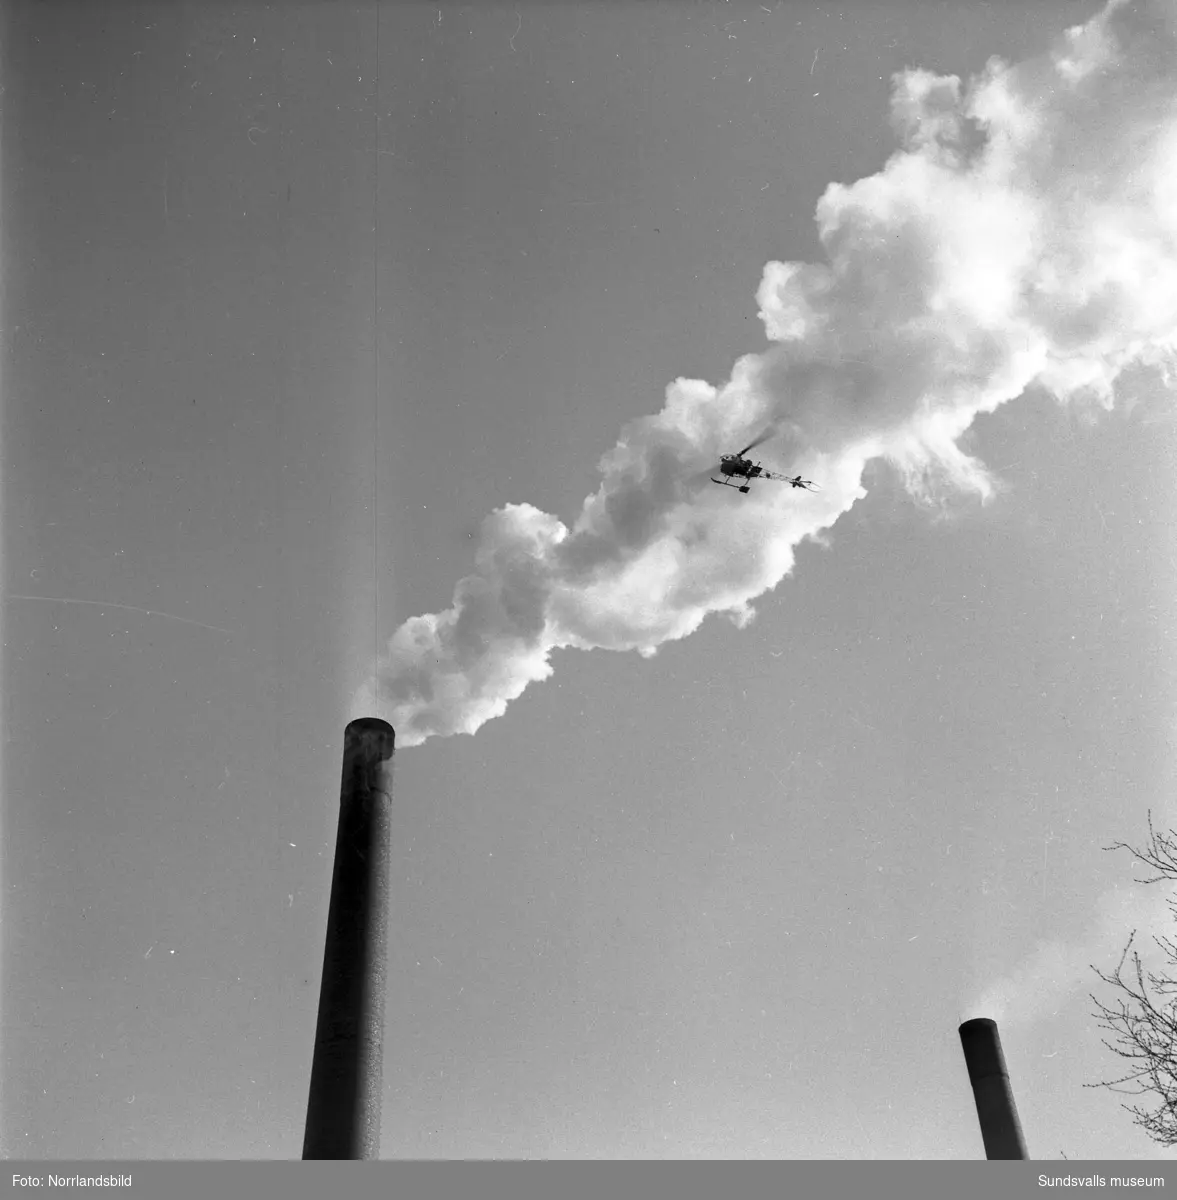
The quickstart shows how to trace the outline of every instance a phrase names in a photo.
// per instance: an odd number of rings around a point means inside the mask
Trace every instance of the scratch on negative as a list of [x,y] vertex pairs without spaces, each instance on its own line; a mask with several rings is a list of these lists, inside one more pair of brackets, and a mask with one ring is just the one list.
[[518,24],[516,29],[509,40],[510,47],[513,53],[516,52],[516,48],[514,44],[515,38],[521,29],[521,14],[517,12],[517,16]]
[[106,608],[114,608],[143,613],[147,615],[157,615],[165,618],[195,625],[206,629],[231,635],[232,631],[219,627],[213,626],[185,617],[131,605],[74,598],[66,598],[7,593],[6,599],[35,600],[58,603],[91,605]]

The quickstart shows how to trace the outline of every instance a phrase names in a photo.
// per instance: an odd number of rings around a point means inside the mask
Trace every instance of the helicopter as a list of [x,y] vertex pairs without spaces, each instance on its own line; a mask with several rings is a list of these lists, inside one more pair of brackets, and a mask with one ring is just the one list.
[[[713,475],[710,481],[724,486],[735,487],[742,493],[749,493],[751,479],[760,478],[788,482],[792,487],[810,490],[820,490],[812,480],[805,480],[799,475],[792,477],[770,471],[744,457],[747,452],[759,445],[771,436],[773,431],[769,431],[735,454],[726,455],[721,458],[719,469],[724,478],[717,479]],[[742,484],[733,483],[733,477],[747,480]]]

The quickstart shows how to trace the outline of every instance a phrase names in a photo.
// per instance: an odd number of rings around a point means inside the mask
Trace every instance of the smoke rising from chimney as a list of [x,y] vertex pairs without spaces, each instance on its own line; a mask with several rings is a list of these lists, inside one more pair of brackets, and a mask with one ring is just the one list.
[[[957,77],[910,69],[893,77],[892,122],[902,146],[878,173],[849,185],[829,184],[815,211],[826,263],[769,262],[756,295],[771,348],[739,359],[722,387],[683,378],[669,386],[661,412],[629,422],[600,464],[603,480],[571,526],[527,504],[507,504],[484,520],[474,572],[458,582],[450,609],[406,620],[388,642],[375,679],[356,694],[355,713],[378,712],[395,726],[402,747],[435,735],[473,732],[551,670],[550,652],[560,646],[653,652],[666,641],[686,637],[711,613],[725,613],[741,626],[753,618],[751,602],[790,573],[797,543],[830,527],[861,497],[863,467],[874,458],[891,462],[915,497],[930,501],[958,490],[987,500],[999,483],[958,444],[974,419],[1038,385],[1062,400],[1088,398],[1110,408],[1116,377],[1133,363],[1169,368],[1177,327],[1177,23],[1168,6],[1114,2],[1089,22],[1067,31],[1049,55],[1012,66],[995,58],[964,86]],[[763,451],[773,467],[820,481],[817,495],[766,482],[743,497],[707,482],[708,469],[771,425],[780,432]]]
[[1133,930],[1138,934],[1133,946],[1147,969],[1157,970],[1165,967],[1165,957],[1154,941],[1156,933],[1170,934],[1174,916],[1170,889],[1156,884],[1107,891],[1097,900],[1094,919],[1086,931],[1070,939],[1043,939],[1010,974],[989,984],[983,993],[962,1010],[962,1019],[987,1015],[1009,1028],[1029,1025],[1052,1015],[1062,1006],[1101,988],[1091,966],[1107,971],[1114,970]]

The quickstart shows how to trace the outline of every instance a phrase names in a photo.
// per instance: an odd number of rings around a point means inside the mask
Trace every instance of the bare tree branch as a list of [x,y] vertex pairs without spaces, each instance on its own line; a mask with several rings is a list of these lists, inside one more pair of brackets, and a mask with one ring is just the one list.
[[1152,877],[1147,879],[1136,879],[1137,883],[1146,884],[1168,880],[1177,881],[1177,831],[1171,829],[1166,833],[1157,833],[1154,826],[1150,809],[1148,816],[1149,840],[1145,849],[1141,850],[1127,843],[1117,842],[1102,849],[1108,850],[1125,849],[1158,873]]
[[[1161,1105],[1152,1112],[1138,1105],[1123,1105],[1149,1137],[1162,1146],[1177,1145],[1177,980],[1171,973],[1145,972],[1139,953],[1132,949],[1137,931],[1133,930],[1114,973],[1091,967],[1099,978],[1118,993],[1109,1005],[1091,995],[1099,1028],[1112,1035],[1114,1040],[1102,1039],[1104,1045],[1131,1067],[1125,1075],[1086,1087],[1103,1087],[1123,1094],[1155,1097]],[[1127,849],[1156,874],[1137,883],[1177,882],[1177,831],[1157,833],[1149,812],[1149,842],[1143,850],[1119,841],[1105,850]],[[1172,967],[1177,968],[1177,944],[1172,937],[1153,936],[1153,940]],[[1177,918],[1177,901],[1169,900],[1170,909]]]

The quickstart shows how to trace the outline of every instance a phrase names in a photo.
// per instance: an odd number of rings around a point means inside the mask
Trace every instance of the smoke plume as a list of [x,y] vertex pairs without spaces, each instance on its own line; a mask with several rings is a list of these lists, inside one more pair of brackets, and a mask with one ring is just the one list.
[[[995,58],[969,83],[915,68],[894,76],[890,113],[900,147],[878,173],[849,185],[829,184],[815,212],[825,263],[768,262],[756,297],[771,348],[739,359],[722,387],[683,378],[669,386],[662,411],[631,421],[600,463],[602,482],[571,526],[527,504],[509,504],[485,518],[474,572],[458,582],[450,608],[409,619],[392,635],[372,685],[356,697],[357,712],[378,712],[395,726],[402,747],[439,735],[473,732],[551,670],[550,651],[561,646],[654,652],[662,643],[691,634],[710,613],[724,613],[741,625],[753,617],[751,602],[790,573],[797,543],[833,525],[865,492],[860,480],[868,460],[893,463],[914,496],[929,499],[959,490],[988,499],[997,481],[958,444],[974,419],[1037,385],[1062,400],[1086,396],[1110,408],[1116,376],[1133,363],[1168,368],[1177,328],[1177,31],[1169,8],[1112,1],[1099,16],[1065,33],[1050,54],[1012,66]],[[721,455],[746,444],[769,425],[780,431],[765,451],[771,466],[820,481],[818,495],[764,483],[743,497],[706,481]]]
[[[1158,932],[1169,936],[1172,926],[1171,889],[1154,885],[1106,891],[1097,902],[1095,918],[1086,932],[1070,940],[1050,939],[1040,941],[1033,951],[1007,976],[991,984],[984,993],[962,1011],[961,1021],[977,1016],[989,1017],[1008,1027],[1029,1025],[1050,1015],[1077,995],[1102,990],[1091,968],[1113,971],[1128,942],[1129,930],[1138,933],[1132,949],[1139,954],[1147,970],[1165,967],[1164,957],[1153,940]],[[1130,963],[1125,977],[1131,977]]]

